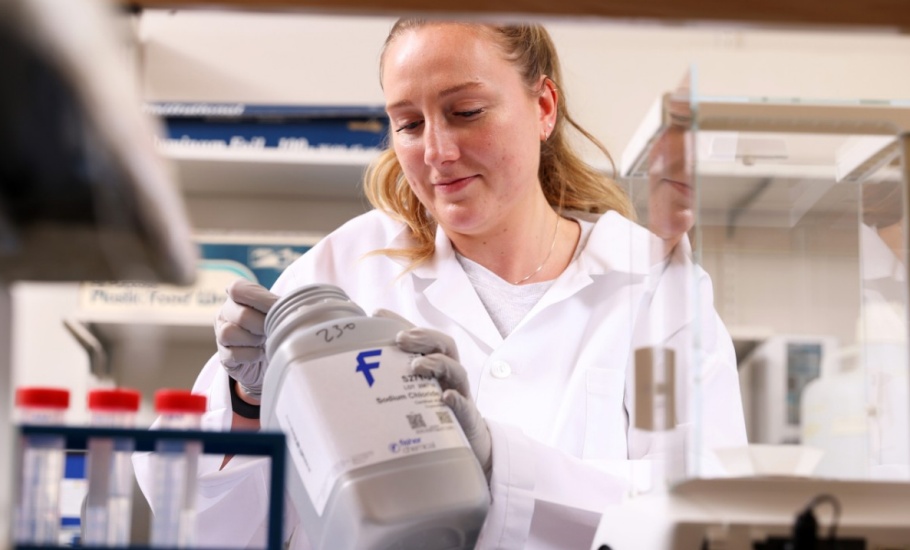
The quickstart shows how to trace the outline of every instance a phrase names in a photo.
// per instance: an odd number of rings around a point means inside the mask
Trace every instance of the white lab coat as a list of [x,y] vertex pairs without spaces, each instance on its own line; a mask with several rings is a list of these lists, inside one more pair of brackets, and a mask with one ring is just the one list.
[[[690,263],[687,245],[679,247],[668,261],[652,262],[652,252],[661,245],[650,233],[613,212],[597,218],[586,246],[508,337],[501,337],[456,258],[450,242],[441,230],[437,232],[435,257],[402,277],[403,263],[383,255],[366,255],[376,249],[400,246],[408,238],[405,226],[376,210],[355,218],[331,234],[286,270],[272,288],[278,295],[302,285],[318,282],[337,284],[368,313],[379,308],[391,309],[416,324],[446,332],[456,339],[462,364],[467,369],[476,403],[488,424],[493,440],[492,504],[477,548],[519,549],[576,548],[589,546],[601,512],[622,499],[633,460],[661,454],[659,440],[629,426],[629,411],[633,411],[632,379],[628,372],[631,349],[656,342],[677,348],[677,366],[688,364],[685,351],[698,321],[702,348],[700,415],[705,423],[699,437],[702,449],[745,444],[746,438],[732,341],[713,308],[710,278]],[[206,545],[264,545],[267,478],[262,461],[235,457],[224,471],[218,471],[219,456],[201,466],[199,511],[201,539]],[[209,410],[203,421],[209,429],[229,429],[230,404],[226,374],[215,356],[205,365],[193,389],[209,395]],[[691,429],[696,401],[686,399],[687,385],[678,383],[677,416],[683,430]],[[136,463],[141,487],[150,483],[146,466]],[[291,542],[296,548],[308,548],[299,530]],[[292,516],[286,520],[288,531],[297,523]]]

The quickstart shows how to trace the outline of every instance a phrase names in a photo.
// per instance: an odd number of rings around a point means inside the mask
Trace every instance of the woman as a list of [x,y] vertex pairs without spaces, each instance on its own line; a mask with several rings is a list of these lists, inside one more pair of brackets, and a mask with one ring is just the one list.
[[[415,370],[437,376],[488,477],[492,504],[478,548],[569,548],[589,545],[601,511],[624,495],[631,461],[663,453],[649,432],[629,425],[634,393],[628,370],[634,348],[655,345],[677,347],[678,380],[687,380],[686,339],[694,319],[701,321],[702,414],[713,423],[701,436],[704,448],[744,444],[745,436],[732,343],[712,307],[710,281],[699,271],[699,316],[684,310],[692,266],[682,245],[666,259],[661,241],[632,222],[628,199],[614,183],[583,163],[570,147],[567,132],[573,128],[590,138],[569,116],[559,85],[561,75],[555,49],[544,28],[404,20],[393,26],[381,56],[381,77],[390,123],[391,146],[367,173],[366,191],[376,209],[343,225],[286,270],[270,292],[247,282],[233,285],[216,327],[220,353],[204,367],[195,387],[211,399],[207,424],[218,429],[258,428],[258,421],[231,412],[231,387],[240,411],[257,404],[265,365],[262,319],[279,294],[316,281],[338,285],[366,311],[390,310],[423,328],[399,334],[400,347],[429,354],[414,363]],[[245,544],[262,535],[265,512],[250,504],[265,494],[262,473],[247,461],[238,457],[202,468],[200,516],[207,544]],[[674,414],[681,427],[691,422],[685,384],[680,383]],[[225,371],[240,383],[231,385]]]

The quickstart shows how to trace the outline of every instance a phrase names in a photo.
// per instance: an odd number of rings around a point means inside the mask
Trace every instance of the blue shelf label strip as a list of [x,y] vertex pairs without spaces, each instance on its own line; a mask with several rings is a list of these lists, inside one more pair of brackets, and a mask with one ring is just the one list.
[[201,243],[199,247],[201,258],[231,261],[246,267],[257,277],[255,282],[267,288],[271,288],[279,276],[290,264],[309,250],[312,246],[306,245],[274,245],[223,243]]
[[346,120],[324,120],[298,121],[276,124],[258,122],[210,121],[172,119],[164,121],[168,140],[180,142],[199,142],[209,146],[220,145],[225,147],[268,148],[295,150],[315,149],[329,147],[344,147],[358,149],[382,149],[387,141],[388,123],[378,120],[358,122]]

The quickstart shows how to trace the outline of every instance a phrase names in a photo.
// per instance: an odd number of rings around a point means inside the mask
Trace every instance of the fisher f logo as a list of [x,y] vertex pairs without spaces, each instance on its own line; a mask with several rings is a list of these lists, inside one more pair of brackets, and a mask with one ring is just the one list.
[[356,372],[362,372],[367,383],[371,387],[375,381],[371,371],[380,367],[379,361],[373,362],[367,362],[366,359],[372,357],[376,357],[380,355],[382,351],[381,349],[376,349],[374,350],[369,350],[359,353],[357,357],[357,365]]

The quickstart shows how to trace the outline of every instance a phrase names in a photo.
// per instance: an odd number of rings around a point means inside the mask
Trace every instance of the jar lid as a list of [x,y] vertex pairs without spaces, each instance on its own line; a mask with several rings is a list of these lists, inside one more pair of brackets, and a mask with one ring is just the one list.
[[111,389],[97,389],[91,390],[88,394],[88,409],[94,411],[111,411],[134,412],[138,411],[140,406],[141,396],[140,392],[136,390],[124,388],[115,388]]
[[155,411],[161,413],[204,413],[206,409],[206,398],[204,395],[194,394],[188,390],[174,389],[163,389],[155,392]]
[[42,387],[21,387],[16,390],[16,395],[15,400],[16,406],[23,407],[38,407],[58,409],[67,409],[69,405],[69,390],[60,388]]

